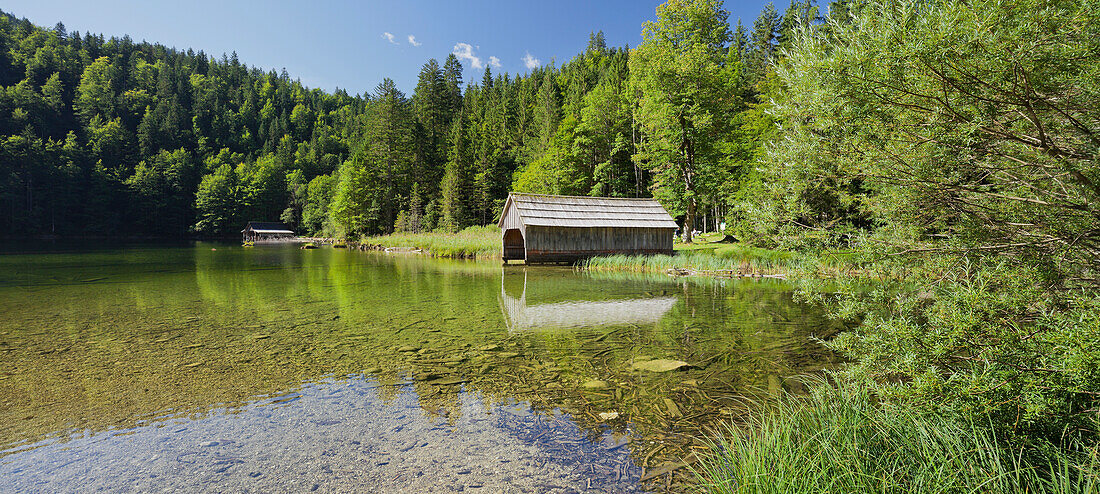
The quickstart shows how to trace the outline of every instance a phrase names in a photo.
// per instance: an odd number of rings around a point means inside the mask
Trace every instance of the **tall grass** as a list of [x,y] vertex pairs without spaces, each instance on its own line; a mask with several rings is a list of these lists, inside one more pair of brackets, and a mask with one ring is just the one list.
[[811,493],[832,492],[927,493],[1100,493],[1100,466],[1095,445],[1068,447],[1011,446],[978,424],[925,415],[907,409],[880,405],[864,390],[818,382],[812,384],[809,397],[783,399],[768,409],[767,413],[740,425],[731,426],[712,443],[712,452],[702,458],[697,472],[702,489],[719,493]]
[[396,233],[382,236],[366,237],[361,239],[362,243],[384,247],[416,248],[427,252],[431,255],[437,257],[462,258],[489,258],[500,257],[501,252],[501,231],[495,225],[488,226],[472,226],[455,233],[434,232],[428,233]]
[[670,269],[682,269],[704,274],[708,272],[731,271],[746,275],[766,275],[784,273],[801,264],[801,258],[789,252],[762,249],[735,244],[710,249],[686,250],[677,251],[674,255],[616,255],[595,257],[585,261],[584,267],[591,270],[602,271],[664,272]]
[[700,242],[691,244],[676,244],[674,255],[616,255],[595,257],[585,261],[581,266],[593,271],[666,272],[671,269],[684,270],[704,275],[783,275],[795,273],[802,275],[829,277],[841,275],[850,275],[858,270],[857,262],[851,252],[830,251],[808,254],[782,250],[772,250],[734,243],[710,243]]

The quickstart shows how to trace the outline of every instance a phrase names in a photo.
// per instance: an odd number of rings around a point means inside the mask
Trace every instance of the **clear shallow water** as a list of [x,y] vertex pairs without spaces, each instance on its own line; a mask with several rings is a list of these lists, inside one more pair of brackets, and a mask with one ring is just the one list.
[[155,421],[133,428],[95,432],[34,445],[34,449],[9,455],[0,470],[9,489],[22,492],[88,491],[95,490],[148,492],[245,491],[277,492],[373,490],[419,492],[453,492],[476,487],[495,492],[535,489],[584,490],[592,487],[620,492],[635,490],[640,471],[631,460],[625,436],[609,431],[590,441],[585,431],[559,412],[537,414],[521,403],[491,405],[464,391],[454,396],[455,417],[424,414],[411,386],[397,386],[386,391],[373,380],[355,376],[305,385],[293,392],[261,400],[234,409],[216,408],[194,417]]
[[[307,251],[277,246],[249,248],[203,243],[187,246],[0,255],[0,490],[216,490],[299,491],[307,489],[401,491],[538,491],[662,489],[686,479],[685,469],[641,482],[642,473],[692,457],[709,428],[755,411],[744,398],[799,386],[790,376],[821,370],[830,358],[810,337],[829,337],[841,328],[793,301],[782,283],[671,279],[667,277],[581,274],[569,270],[402,257],[329,249]],[[664,374],[635,369],[633,364],[661,358],[687,361],[694,367]]]

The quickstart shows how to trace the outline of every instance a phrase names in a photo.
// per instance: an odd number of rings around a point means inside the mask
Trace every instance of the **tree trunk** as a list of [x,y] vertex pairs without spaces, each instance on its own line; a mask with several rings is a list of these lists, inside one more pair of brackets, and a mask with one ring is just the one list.
[[687,121],[681,116],[682,141],[681,148],[683,150],[686,167],[682,172],[685,186],[685,196],[688,198],[684,224],[683,242],[688,244],[692,243],[696,211],[696,205],[693,182],[694,174],[694,155],[693,142],[687,135]]
[[690,198],[687,203],[687,210],[685,216],[684,224],[683,241],[685,243],[692,243],[693,239],[694,221],[696,207],[694,198]]

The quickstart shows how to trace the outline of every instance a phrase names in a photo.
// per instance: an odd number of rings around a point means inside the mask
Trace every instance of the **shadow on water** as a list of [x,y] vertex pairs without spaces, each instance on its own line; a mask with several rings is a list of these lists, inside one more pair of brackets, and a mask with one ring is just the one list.
[[[327,464],[316,482],[325,486],[371,485],[398,465],[422,475],[389,481],[394,489],[444,485],[535,486],[540,482],[567,487],[639,485],[639,477],[691,459],[709,428],[754,411],[745,399],[799,386],[793,376],[822,370],[833,358],[811,338],[828,338],[842,328],[812,308],[793,303],[790,286],[777,282],[667,278],[663,276],[581,273],[562,268],[505,267],[488,262],[434,260],[332,249],[302,250],[280,246],[246,247],[199,243],[193,246],[0,256],[0,406],[0,471],[31,479],[47,470],[74,471],[48,462],[33,467],[33,457],[65,448],[74,465],[110,472],[126,441],[161,445],[158,461],[185,445],[230,439],[241,462],[208,479],[233,487],[238,476],[259,472],[269,488],[313,478],[315,472],[242,466],[266,457],[269,465]],[[445,445],[460,437],[514,454],[507,464],[482,458],[460,463]],[[380,433],[408,420],[427,443],[402,452],[391,451],[408,445],[400,432]],[[168,487],[193,468],[177,461],[149,485]],[[684,468],[643,483],[646,489],[677,484],[688,476]],[[303,459],[271,452],[292,440],[302,448]],[[356,425],[313,429],[308,424],[335,420]],[[104,484],[133,482],[123,473],[104,475]],[[404,459],[379,465],[385,450]],[[651,363],[681,362],[674,371]],[[381,433],[368,448],[361,437]],[[323,397],[340,390],[340,401]]]

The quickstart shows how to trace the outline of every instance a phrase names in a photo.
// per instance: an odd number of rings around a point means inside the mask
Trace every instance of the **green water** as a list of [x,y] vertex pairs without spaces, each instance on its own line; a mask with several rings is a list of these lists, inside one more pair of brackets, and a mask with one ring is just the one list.
[[[638,484],[644,473],[687,459],[703,449],[707,430],[757,411],[750,401],[799,385],[790,377],[822,370],[831,358],[812,338],[827,338],[841,329],[814,309],[792,302],[791,288],[783,283],[577,273],[567,268],[501,266],[495,262],[451,261],[331,249],[301,250],[287,246],[243,247],[202,243],[183,247],[154,247],[0,255],[0,479],[16,490],[81,490],[72,478],[96,478],[102,487],[285,490],[322,486],[333,489],[428,490],[456,487],[538,486],[538,472],[561,479],[565,489],[582,481],[612,490],[673,487],[690,475],[685,468]],[[439,459],[455,449],[447,443],[493,445],[493,454],[449,459],[448,467]],[[635,364],[654,359],[682,360],[692,366],[667,373],[636,370]],[[333,452],[316,471],[297,471],[289,467],[320,459]],[[71,456],[64,465],[40,462],[43,454]],[[526,474],[509,471],[537,456],[539,464]],[[510,454],[516,458],[482,472],[476,469]],[[400,462],[414,462],[423,474],[401,480],[410,467]],[[271,455],[278,448],[299,451],[299,457]],[[380,480],[394,465],[403,465],[393,479]],[[375,461],[392,454],[401,461]],[[406,426],[423,429],[409,437]]]

